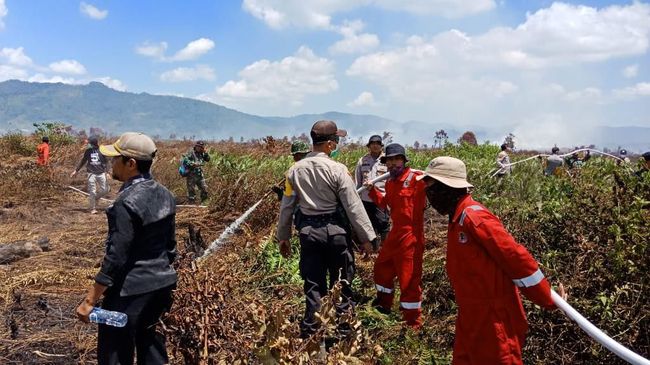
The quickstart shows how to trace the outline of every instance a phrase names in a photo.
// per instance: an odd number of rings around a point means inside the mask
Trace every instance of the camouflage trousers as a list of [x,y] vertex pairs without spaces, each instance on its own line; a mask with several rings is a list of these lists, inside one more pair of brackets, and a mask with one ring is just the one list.
[[207,186],[205,179],[201,173],[200,175],[194,174],[190,174],[186,179],[188,195],[188,199],[191,201],[195,201],[196,197],[196,193],[195,188],[198,187],[200,194],[201,201],[205,201],[208,197]]

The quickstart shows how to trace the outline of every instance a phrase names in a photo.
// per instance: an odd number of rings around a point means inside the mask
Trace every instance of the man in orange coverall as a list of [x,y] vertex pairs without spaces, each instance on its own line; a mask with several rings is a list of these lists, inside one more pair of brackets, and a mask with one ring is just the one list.
[[385,164],[390,174],[390,178],[385,185],[385,195],[371,185],[367,185],[370,190],[369,196],[380,209],[390,208],[390,215],[393,225],[379,252],[374,268],[374,279],[377,290],[377,297],[373,303],[381,313],[390,313],[393,301],[395,276],[399,279],[400,291],[400,308],[403,319],[410,327],[417,328],[422,324],[421,313],[421,287],[422,263],[424,247],[423,214],[426,202],[425,184],[416,180],[416,177],[422,175],[422,171],[413,170],[405,165],[408,161],[404,147],[398,144],[394,143],[388,145],[380,161]]
[[[433,208],[443,215],[449,215],[447,258],[446,266],[458,306],[453,357],[453,364],[523,364],[521,351],[527,330],[527,321],[519,295],[520,290],[533,302],[547,309],[555,309],[550,286],[531,254],[523,246],[519,245],[505,229],[499,219],[484,206],[473,200],[468,190],[473,186],[466,181],[466,165],[460,160],[450,157],[437,157],[430,162],[424,174],[416,178],[425,180],[427,197]],[[560,283],[559,294],[566,299],[564,287]]]
[[49,154],[50,150],[49,143],[49,138],[48,136],[44,136],[43,138],[42,136],[42,143],[37,146],[37,162],[36,162],[38,165],[45,166],[49,164]]

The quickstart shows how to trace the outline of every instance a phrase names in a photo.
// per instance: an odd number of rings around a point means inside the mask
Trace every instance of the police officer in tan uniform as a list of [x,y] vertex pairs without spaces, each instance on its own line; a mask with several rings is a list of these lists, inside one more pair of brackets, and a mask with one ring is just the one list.
[[[381,158],[384,154],[382,137],[378,135],[372,135],[367,143],[368,153],[359,159],[356,168],[354,177],[357,189],[362,187],[371,180],[388,172],[385,164],[381,162]],[[363,189],[361,193],[361,198],[365,209],[370,219],[378,238],[372,243],[375,250],[380,246],[380,241],[384,240],[390,229],[389,216],[386,210],[378,207],[369,196],[367,189]],[[379,194],[385,195],[384,186],[386,182],[383,181],[373,184]]]
[[[371,242],[376,236],[346,166],[331,159],[330,155],[337,150],[339,138],[346,135],[345,130],[339,130],[333,121],[318,121],[313,126],[310,133],[313,143],[313,149],[306,157],[291,167],[287,174],[287,181],[291,188],[286,191],[281,204],[277,235],[281,253],[285,258],[291,255],[290,238],[294,207],[298,204],[301,214],[301,219],[298,226],[300,241],[300,272],[304,282],[304,291],[306,298],[305,314],[300,326],[301,337],[308,338],[318,330],[319,324],[315,316],[321,306],[321,299],[340,278],[342,283],[341,301],[336,304],[338,314],[352,310],[352,290],[350,286],[354,275],[354,254],[350,247],[350,225],[362,243],[362,248],[367,255],[372,252]],[[339,335],[348,335],[351,331],[348,323],[338,323]]]

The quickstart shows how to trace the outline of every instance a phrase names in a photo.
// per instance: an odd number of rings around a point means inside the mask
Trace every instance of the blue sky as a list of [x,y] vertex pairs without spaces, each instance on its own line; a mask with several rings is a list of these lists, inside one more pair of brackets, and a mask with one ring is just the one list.
[[650,127],[650,3],[639,1],[572,1],[568,2],[487,0],[213,0],[196,1],[108,0],[0,0],[0,81],[10,79],[81,84],[96,80],[120,90],[185,96],[213,102],[253,114],[285,116],[334,110],[362,114],[376,114],[400,121],[415,120],[514,132],[523,143],[532,147],[534,141],[575,144],[577,138],[588,138],[587,130],[594,125],[633,125]]

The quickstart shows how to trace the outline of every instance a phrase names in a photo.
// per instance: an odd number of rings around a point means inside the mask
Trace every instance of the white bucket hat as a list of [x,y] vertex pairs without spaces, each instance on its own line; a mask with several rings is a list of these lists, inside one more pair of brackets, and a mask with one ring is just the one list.
[[415,179],[420,180],[427,176],[439,181],[444,184],[453,188],[467,188],[474,187],[467,180],[466,166],[462,161],[456,158],[445,156],[437,157],[430,161],[423,175],[420,175]]

